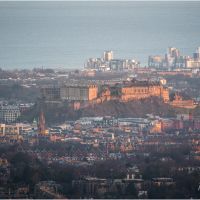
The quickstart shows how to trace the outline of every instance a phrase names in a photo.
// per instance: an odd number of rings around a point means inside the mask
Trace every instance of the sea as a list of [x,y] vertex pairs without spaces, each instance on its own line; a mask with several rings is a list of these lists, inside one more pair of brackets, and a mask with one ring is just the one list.
[[87,59],[93,57],[101,57],[104,50],[113,50],[114,54],[114,58],[119,58],[134,59],[140,61],[142,66],[147,65],[149,55],[164,55],[169,47],[178,47],[183,55],[191,55],[200,44],[200,2],[173,2],[169,1],[163,2],[138,2],[112,1],[108,2],[74,1],[54,2],[50,1],[38,2],[27,1],[27,2],[5,2],[0,2],[0,68],[5,69],[29,69],[41,67],[48,68],[75,69],[82,69]]

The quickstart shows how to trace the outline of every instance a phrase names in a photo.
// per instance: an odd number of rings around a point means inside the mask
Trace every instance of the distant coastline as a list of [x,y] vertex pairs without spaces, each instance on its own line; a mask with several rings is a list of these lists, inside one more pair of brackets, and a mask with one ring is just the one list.
[[38,67],[55,68],[59,67],[68,68],[82,68],[86,60],[91,57],[98,57],[105,49],[112,49],[115,53],[117,58],[133,58],[140,61],[142,66],[147,64],[149,55],[157,55],[164,54],[168,46],[175,46],[180,49],[183,54],[188,55],[200,44],[199,36],[200,32],[199,20],[200,16],[200,2],[100,2],[0,2],[0,67],[5,69],[24,68],[28,69]]

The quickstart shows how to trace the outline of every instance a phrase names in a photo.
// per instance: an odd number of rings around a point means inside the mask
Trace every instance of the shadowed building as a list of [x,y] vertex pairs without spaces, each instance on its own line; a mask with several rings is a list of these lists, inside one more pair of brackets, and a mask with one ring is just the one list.
[[60,95],[62,100],[79,101],[91,101],[97,98],[98,92],[98,87],[95,85],[64,85],[66,86],[62,86],[60,90]]
[[95,85],[83,85],[79,84],[81,85],[61,85],[63,86],[48,85],[41,88],[42,97],[44,97],[45,101],[52,101],[50,102],[57,101],[65,100],[70,101],[90,101],[96,99],[98,94],[98,87]]
[[46,100],[51,101],[56,101],[60,100],[60,87],[56,85],[45,85],[47,86],[43,86],[41,89],[41,90],[42,98],[43,96]]

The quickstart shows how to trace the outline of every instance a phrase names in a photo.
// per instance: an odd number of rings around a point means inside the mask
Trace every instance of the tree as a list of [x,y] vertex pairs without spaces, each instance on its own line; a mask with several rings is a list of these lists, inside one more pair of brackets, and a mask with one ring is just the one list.
[[129,184],[126,189],[126,194],[127,198],[131,198],[132,199],[137,198],[137,190],[136,190],[134,182],[133,182],[129,183]]

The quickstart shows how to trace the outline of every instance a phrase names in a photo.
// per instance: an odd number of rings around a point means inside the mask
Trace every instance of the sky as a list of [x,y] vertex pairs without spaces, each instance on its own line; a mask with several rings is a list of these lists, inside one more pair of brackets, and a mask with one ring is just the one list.
[[[119,1],[123,2],[130,1],[138,1],[140,2],[141,0],[106,0],[106,1],[104,0],[61,0],[64,1],[69,1],[73,2],[74,1],[79,2],[77,1],[85,2],[83,1],[88,2],[92,1],[90,2],[100,1],[104,2],[105,1],[105,2],[110,1]],[[55,1],[56,3],[56,0],[0,0],[1,1],[7,2],[8,1],[28,1],[26,2],[33,1]],[[167,1],[173,2],[182,1],[186,1],[190,2],[190,1],[192,2],[193,0],[169,0]],[[164,2],[168,2],[165,0],[153,0],[153,1]],[[142,0],[143,1],[151,2],[152,0]],[[200,1],[200,0],[196,0],[196,1]]]

